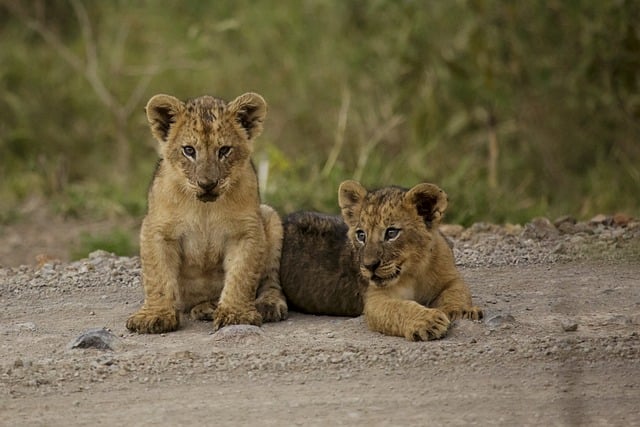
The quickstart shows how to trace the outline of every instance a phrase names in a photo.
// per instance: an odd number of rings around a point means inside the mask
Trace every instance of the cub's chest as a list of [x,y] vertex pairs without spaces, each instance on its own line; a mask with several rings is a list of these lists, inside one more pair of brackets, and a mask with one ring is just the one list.
[[214,266],[222,262],[224,257],[225,249],[232,236],[229,228],[227,224],[214,216],[208,217],[202,216],[196,221],[185,221],[180,228],[178,241],[183,262],[190,265]]
[[205,262],[210,263],[219,261],[223,258],[228,236],[224,231],[216,229],[209,229],[196,228],[184,230],[179,239],[180,250],[184,259],[196,263]]

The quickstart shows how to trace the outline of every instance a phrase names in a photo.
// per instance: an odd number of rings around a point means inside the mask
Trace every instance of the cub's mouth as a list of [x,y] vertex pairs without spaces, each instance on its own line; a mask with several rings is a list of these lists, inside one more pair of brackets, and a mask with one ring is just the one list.
[[217,200],[219,196],[220,195],[216,192],[204,192],[197,195],[198,200],[199,200],[206,203],[207,202],[213,202]]
[[381,276],[375,273],[369,275],[369,279],[375,286],[380,287],[385,287],[391,285],[400,277],[401,270],[398,266],[395,271],[389,275]]

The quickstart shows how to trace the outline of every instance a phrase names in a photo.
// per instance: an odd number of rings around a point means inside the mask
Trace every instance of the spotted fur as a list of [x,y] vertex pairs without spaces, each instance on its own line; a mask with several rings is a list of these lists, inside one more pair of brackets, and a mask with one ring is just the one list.
[[160,159],[148,195],[148,212],[142,223],[140,238],[143,288],[145,295],[144,305],[126,321],[127,328],[141,333],[160,333],[178,329],[181,312],[189,312],[194,319],[213,320],[215,328],[233,324],[260,324],[264,321],[276,321],[287,317],[287,308],[279,283],[278,274],[283,225],[273,208],[260,204],[256,174],[250,159],[254,139],[260,135],[267,107],[263,97],[254,93],[246,93],[229,103],[207,95],[184,102],[170,95],[157,95],[151,98],[146,107],[147,118],[153,135],[160,144]]
[[460,318],[477,320],[482,318],[482,310],[472,305],[470,292],[455,267],[452,251],[443,235],[437,229],[447,205],[447,195],[434,184],[420,184],[408,190],[397,187],[388,187],[374,191],[368,191],[356,181],[345,181],[339,187],[339,202],[342,218],[312,213],[296,213],[285,218],[281,268],[281,283],[290,305],[295,309],[318,314],[355,315],[364,313],[370,329],[390,335],[403,336],[410,340],[424,340],[442,338],[446,333],[451,321]]

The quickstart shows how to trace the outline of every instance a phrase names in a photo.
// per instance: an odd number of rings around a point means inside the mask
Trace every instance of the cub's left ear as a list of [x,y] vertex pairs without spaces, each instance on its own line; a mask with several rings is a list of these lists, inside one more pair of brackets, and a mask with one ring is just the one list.
[[424,220],[426,225],[430,228],[434,225],[439,223],[448,205],[448,198],[445,192],[436,185],[427,183],[423,183],[415,186],[408,191],[404,197],[404,203],[410,206],[414,206],[418,213]]
[[256,93],[251,93],[241,95],[228,104],[228,110],[234,117],[235,122],[240,129],[246,133],[248,139],[252,140],[261,134],[263,129],[263,122],[266,116],[267,110],[267,104],[263,97]]

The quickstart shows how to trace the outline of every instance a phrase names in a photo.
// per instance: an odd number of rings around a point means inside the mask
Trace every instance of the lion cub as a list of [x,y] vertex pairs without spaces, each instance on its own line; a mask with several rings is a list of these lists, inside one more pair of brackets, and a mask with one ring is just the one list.
[[282,233],[282,226],[278,215],[272,208],[260,204],[256,174],[250,159],[254,139],[260,135],[267,108],[264,99],[256,93],[247,93],[228,103],[214,97],[204,96],[183,102],[169,95],[156,95],[149,100],[145,110],[152,134],[160,144],[160,158],[148,195],[148,212],[142,223],[140,238],[140,251],[145,301],[140,310],[129,317],[126,323],[128,329],[142,333],[161,333],[176,330],[179,325],[179,312],[190,312],[193,319],[212,320],[215,328],[236,324],[260,325],[264,321],[279,321],[287,316],[287,307],[278,279]]
[[280,272],[281,285],[291,308],[308,313],[353,316],[364,314],[370,329],[389,335],[402,336],[412,341],[436,339],[445,336],[451,321],[459,318],[477,320],[482,318],[483,312],[473,305],[469,289],[456,270],[452,251],[444,237],[438,230],[438,225],[447,206],[447,195],[434,184],[419,184],[407,191],[397,187],[389,187],[369,192],[358,182],[349,180],[339,186],[339,202],[342,218],[307,212],[291,214],[284,219],[284,236]]

